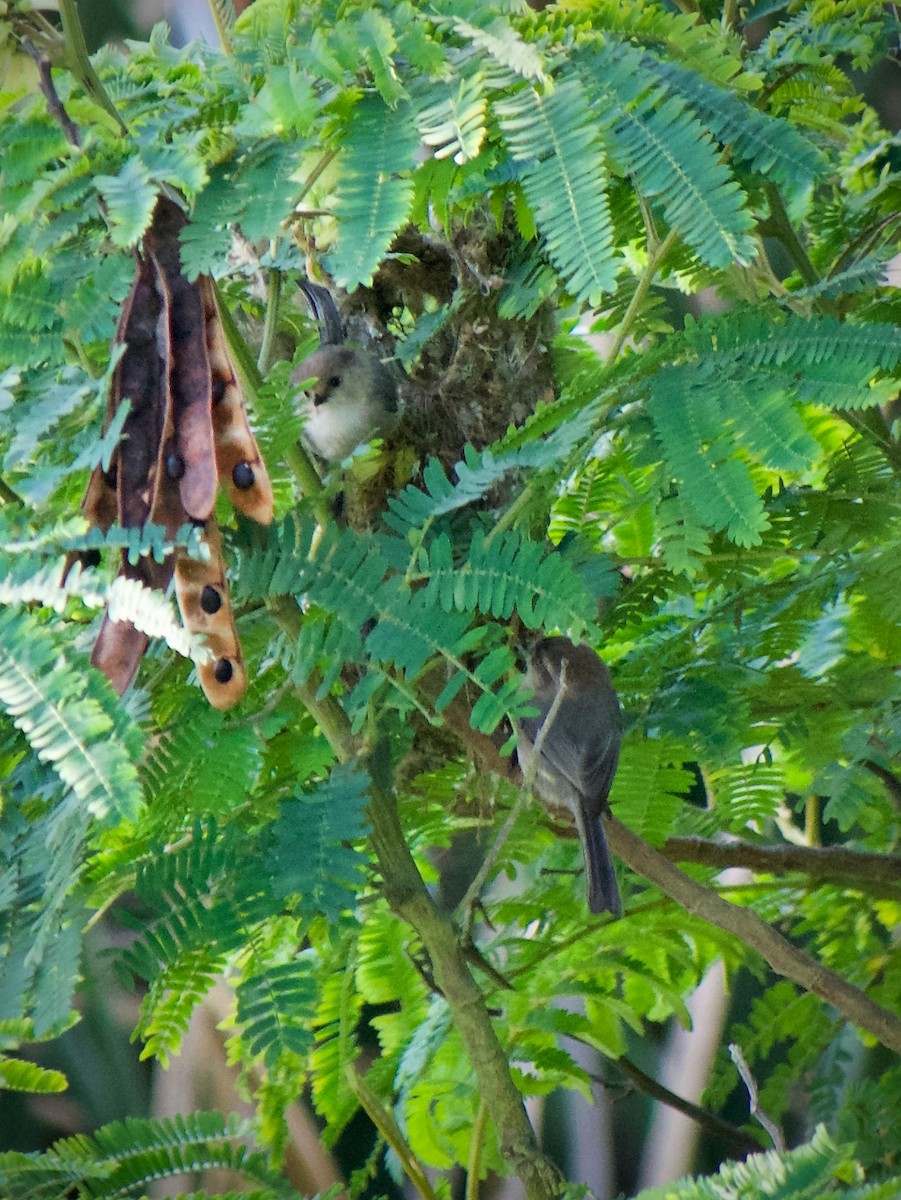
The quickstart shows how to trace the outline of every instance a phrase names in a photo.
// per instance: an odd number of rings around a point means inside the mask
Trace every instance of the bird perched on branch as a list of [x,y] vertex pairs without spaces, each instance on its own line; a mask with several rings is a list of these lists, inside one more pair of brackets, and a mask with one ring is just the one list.
[[620,744],[619,703],[606,666],[591,648],[562,637],[541,639],[532,649],[524,681],[533,694],[539,715],[519,721],[518,757],[527,781],[533,780],[536,793],[550,811],[566,810],[574,817],[582,847],[586,873],[589,909],[595,913],[609,912],[617,918],[623,913],[620,895],[603,828],[604,815],[609,813],[607,801],[618,763]]
[[320,347],[301,362],[292,373],[292,382],[298,387],[308,380],[313,380],[304,390],[301,412],[305,419],[304,436],[313,452],[328,462],[337,462],[346,457],[360,444],[390,434],[399,422],[400,408],[397,384],[393,374],[370,349],[345,341],[341,320],[331,294],[324,287],[304,281],[301,286],[321,327]]

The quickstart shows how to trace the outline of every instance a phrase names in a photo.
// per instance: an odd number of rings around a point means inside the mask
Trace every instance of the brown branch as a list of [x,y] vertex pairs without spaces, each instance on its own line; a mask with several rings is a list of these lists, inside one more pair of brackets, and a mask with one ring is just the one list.
[[35,63],[38,71],[40,89],[45,98],[49,112],[59,125],[67,140],[72,146],[79,148],[81,144],[80,135],[77,127],[68,115],[56,91],[52,79],[50,58],[37,49],[30,39],[22,38],[22,46]]
[[863,852],[839,846],[817,847],[788,844],[758,845],[737,840],[722,842],[696,837],[672,837],[661,848],[662,854],[672,862],[692,862],[723,868],[742,867],[755,871],[777,874],[799,872],[815,880],[832,882],[896,896],[901,889],[901,856]]
[[[637,1090],[683,1114],[701,1126],[709,1133],[717,1137],[737,1156],[743,1156],[760,1150],[760,1144],[736,1125],[671,1091],[645,1072],[626,1056],[615,1059],[604,1059],[607,1063],[622,1072]],[[611,1086],[609,1081],[597,1076],[590,1076],[607,1089]],[[587,1046],[589,1042],[573,1035],[573,1039]]]
[[897,806],[901,808],[901,780],[894,773],[872,759],[863,760],[862,765],[872,774],[882,782],[891,798]]
[[[429,957],[435,983],[446,1000],[470,1062],[478,1077],[481,1096],[496,1129],[500,1152],[524,1184],[527,1200],[558,1200],[563,1182],[552,1162],[540,1150],[518,1089],[513,1081],[507,1056],[494,1030],[485,1000],[471,973],[459,933],[449,916],[436,906],[427,891],[405,839],[385,766],[378,750],[370,759],[372,774],[369,811],[372,825],[372,842],[382,879],[384,895],[393,911],[413,928]],[[314,687],[309,684],[297,691],[342,762],[357,756],[361,748],[352,735],[345,714],[332,695],[317,701]],[[269,600],[270,612],[285,632],[296,637],[302,617],[293,601],[283,597]]]
[[373,829],[372,839],[383,881],[385,895],[392,909],[415,930],[431,959],[435,982],[449,1004],[454,1022],[478,1079],[480,1091],[496,1129],[501,1154],[522,1180],[528,1200],[555,1200],[561,1193],[562,1181],[556,1169],[539,1148],[520,1094],[513,1081],[507,1057],[495,1033],[485,1001],[470,972],[461,949],[458,932],[450,918],[436,907],[423,883],[403,835],[394,797],[374,783],[369,811]]
[[869,1032],[889,1048],[901,1053],[901,1020],[832,970],[820,964],[804,951],[796,947],[749,909],[734,905],[683,873],[664,856],[615,818],[606,822],[607,836],[611,846],[627,865],[654,884],[688,912],[698,916],[738,938],[765,959],[776,973],[784,976],[833,1005],[846,1020]]

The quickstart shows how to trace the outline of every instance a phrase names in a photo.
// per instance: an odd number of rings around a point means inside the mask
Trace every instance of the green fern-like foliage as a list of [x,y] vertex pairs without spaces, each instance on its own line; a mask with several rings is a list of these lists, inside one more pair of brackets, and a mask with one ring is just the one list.
[[[254,1135],[278,1155],[287,1141],[286,1107],[305,1091],[336,1154],[363,1106],[389,1144],[386,1164],[421,1181],[461,1163],[470,1183],[517,1168],[501,1115],[529,1097],[593,1085],[573,1039],[613,1061],[640,1054],[653,1075],[662,1025],[689,1021],[689,998],[719,961],[743,1005],[725,1029],[703,1104],[740,1122],[748,1104],[726,1044],[741,1046],[766,1113],[804,1143],[669,1186],[668,1196],[890,1196],[897,1151],[885,1133],[897,1113],[898,1077],[851,1028],[863,1019],[768,971],[759,949],[710,922],[712,892],[746,908],[898,1018],[898,892],[872,864],[897,851],[901,628],[897,607],[899,303],[884,274],[900,251],[898,142],[858,92],[859,76],[896,47],[895,14],[876,0],[793,0],[787,6],[604,0],[534,9],[521,3],[256,0],[235,20],[217,3],[227,45],[171,47],[166,30],[95,55],[96,84],[19,4],[9,8],[9,35],[47,47],[59,100],[80,132],[74,147],[38,89],[0,95],[0,1085],[48,1093],[65,1081],[19,1047],[52,1040],[77,1019],[85,928],[115,929],[117,977],[140,990],[139,1053],[169,1062],[211,989],[231,989],[228,1054],[255,1106]],[[249,413],[275,485],[276,520],[261,530],[217,507],[249,690],[227,714],[207,707],[191,667],[202,648],[181,629],[169,596],[112,582],[122,558],[196,551],[196,528],[86,531],[78,510],[91,469],[108,468],[127,408],[102,432],[117,359],[109,348],[158,194],[184,204],[183,271],[214,276]],[[592,645],[608,664],[622,704],[622,752],[609,800],[613,816],[665,856],[715,843],[718,860],[683,864],[708,899],[681,909],[658,872],[615,864],[626,913],[620,921],[587,913],[580,848],[567,823],[521,794],[513,755],[517,719],[533,708],[522,684],[523,658],[535,637],[558,634]],[[206,1115],[120,1123],[31,1155],[0,1151],[0,1190],[8,1196],[143,1196],[153,1180],[216,1164],[243,1173],[247,1198],[293,1195],[235,1122]],[[306,273],[336,289],[351,334],[402,366],[403,421],[378,452],[327,467],[319,493],[294,446],[303,429],[289,377],[316,337],[295,287]],[[133,689],[119,700],[88,662],[104,605],[154,637]],[[785,841],[810,869],[720,875],[724,847],[737,865]],[[822,874],[821,852],[834,845],[862,854],[859,890]],[[468,912],[456,908],[503,824],[509,832]],[[498,1046],[489,1074],[466,1015],[478,1011]],[[385,1148],[378,1143],[350,1189],[365,1196]],[[752,48],[742,22],[757,14],[769,27]],[[61,571],[69,553],[100,564]],[[751,1118],[735,1138],[763,1140]]]
[[412,185],[400,173],[411,163],[418,144],[408,107],[402,104],[391,109],[375,97],[361,100],[349,129],[344,151],[346,157],[342,176],[344,181],[336,196],[336,212],[341,232],[331,267],[337,283],[352,290],[361,283],[367,283],[399,230],[408,217],[412,199]]
[[0,1155],[0,1181],[9,1197],[55,1198],[72,1189],[99,1197],[137,1195],[154,1179],[173,1177],[214,1165],[243,1174],[251,1184],[252,1191],[232,1194],[243,1198],[262,1197],[284,1200],[298,1196],[268,1165],[263,1154],[250,1150],[246,1143],[248,1130],[236,1117],[225,1118],[216,1113],[199,1113],[156,1121],[146,1121],[132,1118],[102,1127],[90,1138],[82,1136],[59,1140],[50,1152],[42,1156],[11,1152]]
[[134,815],[141,800],[134,760],[136,755],[136,729],[122,729],[123,722],[113,711],[113,697],[102,678],[93,677],[90,696],[83,696],[84,682],[68,667],[51,635],[25,615],[9,611],[3,614],[0,636],[3,646],[3,660],[0,666],[0,702],[42,762],[50,764],[62,783],[94,818],[103,819],[113,815],[121,819]]
[[611,221],[605,190],[606,178],[603,155],[588,118],[588,100],[578,80],[569,80],[545,96],[535,88],[522,90],[507,103],[495,106],[514,160],[529,164],[522,175],[522,184],[539,229],[546,240],[549,255],[571,291],[580,299],[595,300],[613,287],[614,275]]
[[803,1200],[807,1197],[829,1194],[841,1195],[849,1200],[881,1200],[892,1193],[884,1186],[843,1186],[839,1183],[853,1167],[847,1149],[833,1144],[822,1128],[817,1130],[809,1145],[785,1154],[770,1153],[751,1156],[745,1163],[730,1165],[715,1175],[697,1180],[686,1179],[665,1188],[652,1188],[637,1194],[639,1200],[718,1200],[738,1194],[779,1196],[787,1200]]

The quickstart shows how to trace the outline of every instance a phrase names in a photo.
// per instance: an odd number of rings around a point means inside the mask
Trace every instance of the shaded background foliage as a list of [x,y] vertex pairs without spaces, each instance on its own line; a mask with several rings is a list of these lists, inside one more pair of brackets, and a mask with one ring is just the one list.
[[[61,1129],[147,1112],[147,1082],[101,1014],[113,993],[93,953],[78,966],[85,912],[125,901],[94,939],[122,943],[117,969],[141,985],[141,1011],[126,1010],[146,1050],[166,1060],[180,1045],[192,1010],[223,971],[237,984],[231,1056],[242,1067],[264,1137],[284,1144],[283,1111],[304,1081],[325,1134],[360,1191],[394,1186],[340,1152],[360,1145],[360,1097],[342,1071],[358,1054],[379,1103],[393,1105],[415,1154],[434,1167],[469,1160],[481,1098],[442,1000],[430,995],[415,939],[379,897],[364,850],[366,778],[340,768],[312,716],[331,686],[357,729],[392,734],[405,832],[428,879],[453,827],[484,840],[514,793],[471,766],[480,745],[516,707],[513,653],[499,620],[563,630],[607,647],[629,726],[613,801],[616,814],[656,846],[686,835],[798,844],[810,850],[809,870],[721,880],[709,861],[689,870],[755,911],[888,1007],[898,1008],[897,891],[863,872],[857,887],[820,870],[817,848],[841,844],[880,856],[897,849],[898,629],[896,602],[898,301],[883,272],[898,249],[897,140],[855,94],[898,43],[890,6],[828,3],[775,7],[753,53],[719,25],[720,5],[701,5],[707,26],[659,6],[600,4],[533,17],[445,5],[436,30],[411,7],[257,5],[233,34],[233,55],[171,48],[159,29],[148,46],[101,50],[97,69],[133,134],[126,143],[63,72],[56,79],[71,116],[94,140],[74,157],[42,101],[7,111],[3,126],[3,477],[26,505],[4,505],[4,856],[4,1008],[4,1038],[50,1037],[64,1027],[78,970],[85,1021],[37,1054],[73,1081]],[[406,428],[387,454],[393,494],[377,535],[331,528],[310,564],[314,525],[283,462],[298,429],[287,400],[285,364],[264,361],[253,410],[280,497],[280,523],[265,544],[238,527],[230,539],[245,650],[258,671],[249,698],[234,717],[209,712],[171,651],[158,648],[122,709],[83,656],[104,577],[52,594],[57,557],[85,536],[71,520],[97,447],[115,317],[130,280],[131,256],[162,186],[186,193],[194,219],[182,246],[186,270],[213,272],[252,345],[281,290],[279,355],[300,358],[311,332],[289,289],[310,259],[348,289],[347,321],[405,365]],[[556,1099],[594,1086],[574,1038],[615,1061],[625,1054],[656,1075],[661,1034],[716,962],[725,963],[732,1002],[728,1036],[748,1057],[766,1110],[798,1145],[824,1120],[842,1153],[814,1144],[823,1175],[895,1180],[899,1148],[890,1139],[901,1073],[887,1050],[865,1046],[815,997],[771,976],[754,953],[627,872],[625,922],[589,925],[572,874],[576,850],[530,808],[516,824],[478,944],[517,989],[491,992],[524,1092]],[[725,1046],[720,1047],[704,1102],[764,1144]],[[619,1187],[635,1191],[637,1157],[635,1096],[613,1105]],[[454,733],[452,691],[476,708],[475,731],[436,735],[425,716],[439,695]],[[2,1096],[11,1149],[30,1149],[51,1135]],[[685,300],[713,287],[727,314],[694,323]],[[593,306],[606,363],[568,331]],[[223,1132],[215,1125],[171,1133],[172,1146],[205,1145]],[[712,1170],[732,1147],[710,1132],[695,1166]],[[91,1057],[116,1060],[117,1096],[100,1087]],[[79,727],[41,741],[49,712],[78,717]],[[279,602],[303,592],[310,607],[300,629]],[[500,1170],[498,1147],[486,1129],[481,1166]],[[256,248],[235,258],[232,221]],[[114,1150],[141,1142],[136,1130],[111,1136]],[[262,1161],[247,1173],[278,1195]],[[81,746],[107,755],[85,773]],[[419,672],[439,658],[440,682]],[[338,662],[361,664],[339,682]]]

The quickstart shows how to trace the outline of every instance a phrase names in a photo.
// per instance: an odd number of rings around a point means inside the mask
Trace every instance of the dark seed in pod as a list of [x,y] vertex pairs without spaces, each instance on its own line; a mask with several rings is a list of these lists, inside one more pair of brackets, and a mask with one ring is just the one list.
[[217,405],[223,400],[227,384],[225,380],[221,378],[216,378],[212,384],[212,402]]
[[236,464],[233,470],[232,475],[233,482],[236,488],[240,490],[246,490],[250,488],[254,485],[255,479],[254,473],[249,463],[243,461]]
[[214,675],[217,682],[224,685],[228,683],[232,678],[234,671],[232,663],[226,658],[221,658],[216,663],[214,669]]
[[218,590],[210,585],[205,585],[201,593],[200,604],[203,611],[209,615],[215,614],[221,607],[222,603],[222,599]]
[[174,451],[167,453],[165,461],[165,467],[168,477],[173,480],[177,480],[181,479],[185,472],[185,462],[181,455]]

